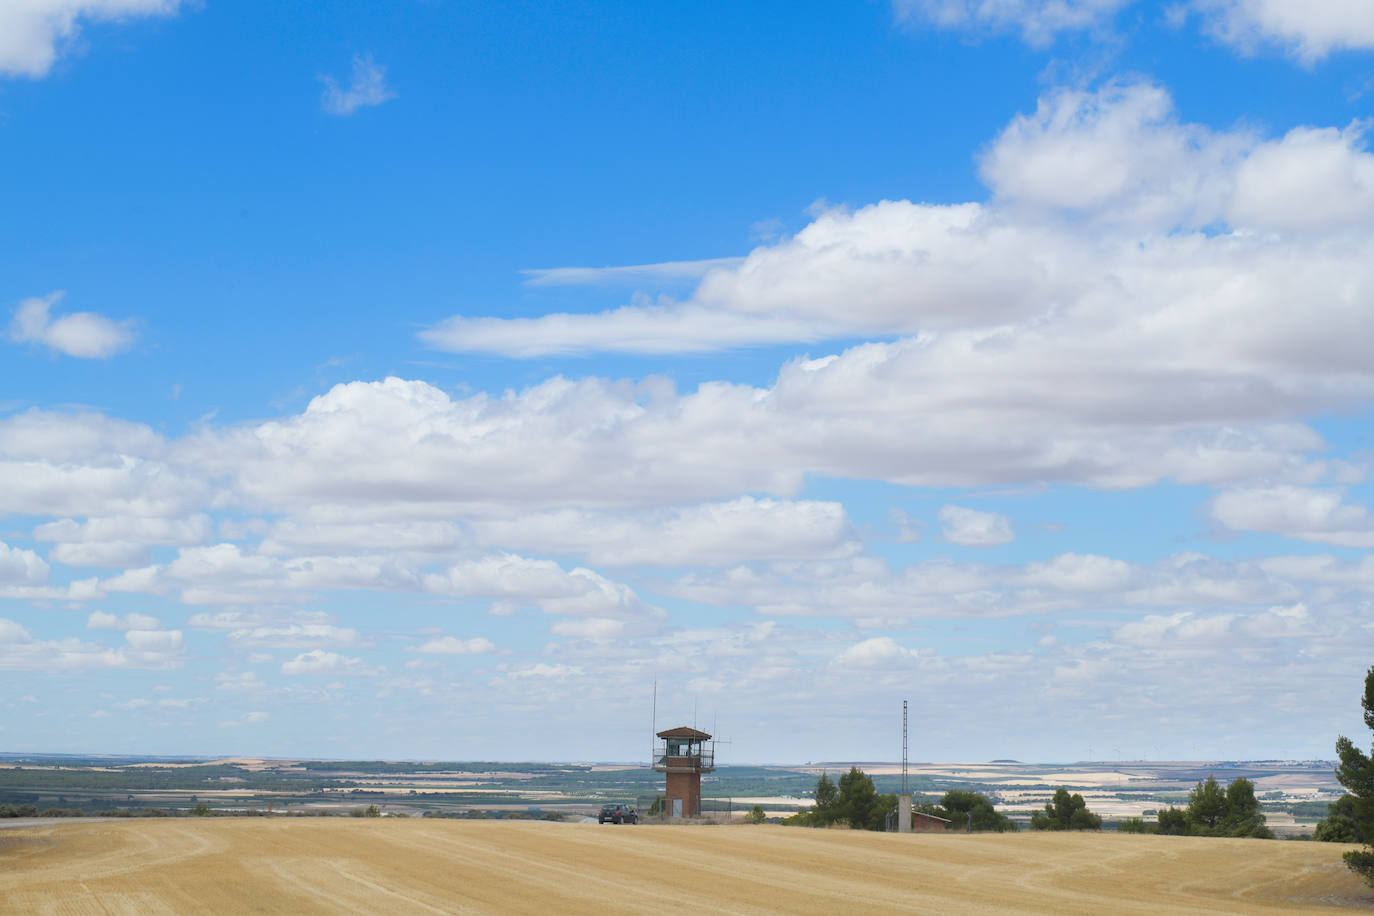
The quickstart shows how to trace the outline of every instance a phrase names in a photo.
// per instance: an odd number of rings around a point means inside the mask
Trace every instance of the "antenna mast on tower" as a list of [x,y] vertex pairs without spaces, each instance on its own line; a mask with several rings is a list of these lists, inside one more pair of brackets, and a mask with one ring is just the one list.
[[904,795],[908,793],[908,701],[904,699],[903,704],[903,731],[902,754],[902,772],[901,791]]

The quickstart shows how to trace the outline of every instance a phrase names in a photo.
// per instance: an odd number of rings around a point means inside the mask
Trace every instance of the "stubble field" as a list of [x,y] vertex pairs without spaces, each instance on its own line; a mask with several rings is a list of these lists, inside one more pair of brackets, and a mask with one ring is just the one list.
[[509,821],[225,818],[70,823],[0,830],[0,913],[289,913],[642,912],[830,913],[859,911],[1088,913],[1332,912],[1341,907],[1374,908],[1374,893],[1344,868],[1335,844],[1142,836],[1109,834],[899,835],[760,826],[607,826]]

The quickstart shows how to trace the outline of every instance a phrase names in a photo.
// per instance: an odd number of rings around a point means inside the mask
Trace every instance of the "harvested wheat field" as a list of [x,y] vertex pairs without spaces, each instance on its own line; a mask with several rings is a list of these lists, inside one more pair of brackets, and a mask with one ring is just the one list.
[[1158,913],[1245,912],[1330,913],[1341,907],[1374,908],[1374,893],[1343,867],[1335,844],[1140,836],[1110,834],[900,835],[760,826],[610,826],[500,821],[251,818],[148,820],[71,823],[0,831],[0,913],[286,913],[640,912],[650,910],[814,913],[869,910],[928,912]]

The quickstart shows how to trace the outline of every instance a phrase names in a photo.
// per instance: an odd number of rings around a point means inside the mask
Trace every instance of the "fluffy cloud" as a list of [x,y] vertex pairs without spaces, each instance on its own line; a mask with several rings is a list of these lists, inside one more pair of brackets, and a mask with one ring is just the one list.
[[227,638],[228,644],[235,648],[275,648],[346,647],[363,646],[369,644],[356,629],[323,624],[291,624],[283,626],[261,626],[230,631]]
[[947,541],[964,546],[987,547],[1008,543],[1015,539],[1009,519],[997,513],[979,511],[953,505],[945,505],[939,512],[943,538]]
[[23,300],[16,311],[10,325],[10,336],[13,341],[40,343],[65,355],[81,358],[106,358],[128,347],[133,341],[132,323],[128,321],[116,322],[97,314],[89,312],[70,313],[56,318],[51,317],[50,310],[65,294],[59,291],[44,297],[36,297]]
[[981,175],[1000,201],[1013,212],[1046,216],[1061,211],[1123,224],[1161,228],[1207,225],[1224,210],[1236,166],[1256,141],[1246,133],[1217,133],[1201,126],[1178,122],[1170,94],[1160,87],[1144,83],[1116,83],[1095,91],[1059,88],[1042,97],[1032,114],[1016,116],[981,157]]
[[[1005,211],[1021,219],[1047,219],[1057,212],[1115,225],[1119,232],[1129,227],[1155,231],[1204,227],[1220,221],[1239,231],[1271,231],[1298,237],[1340,231],[1374,221],[1374,158],[1365,148],[1366,125],[1358,122],[1345,128],[1296,127],[1280,138],[1267,140],[1245,130],[1222,132],[1179,121],[1170,95],[1160,86],[1138,82],[1116,82],[1095,91],[1058,89],[1041,98],[1034,113],[1015,117],[980,159],[982,175]],[[1293,243],[1286,237],[1268,240],[1275,247]]]
[[1281,140],[1257,145],[1236,170],[1234,191],[1228,203],[1227,219],[1235,225],[1286,229],[1311,233],[1333,228],[1368,226],[1374,210],[1374,158],[1366,149],[1367,122],[1357,122],[1343,129],[1302,127],[1292,129]]
[[757,559],[834,558],[856,554],[862,546],[840,503],[811,501],[783,501],[742,497],[735,500],[647,513],[594,513],[572,509],[479,520],[473,525],[476,538],[495,546],[532,549],[545,552],[578,554],[599,565],[623,566],[632,565],[666,566],[727,565]]
[[50,558],[55,562],[69,566],[82,567],[104,567],[109,568],[135,566],[147,563],[150,555],[148,549],[142,545],[126,542],[110,542],[106,543],[56,544],[50,553]]
[[593,617],[594,618],[559,620],[550,625],[550,631],[555,635],[579,639],[608,639],[621,637],[627,630],[626,621],[617,619]]
[[1342,491],[1287,486],[1261,489],[1242,489],[1223,492],[1211,500],[1211,513],[1216,520],[1234,530],[1272,532],[1299,539],[1343,547],[1374,548],[1374,519],[1365,506],[1344,503]]
[[420,653],[446,655],[460,655],[488,653],[495,649],[495,645],[489,640],[483,637],[476,637],[464,640],[451,636],[444,636],[429,640],[413,650]]
[[[193,455],[182,461],[164,439],[147,427],[95,414],[31,410],[0,420],[0,477],[6,484],[0,491],[0,512],[46,517],[81,516],[144,518],[186,517],[213,502],[213,488]],[[77,523],[58,522],[62,531],[81,531]]]
[[185,646],[182,634],[179,630],[129,629],[124,634],[124,644],[116,647],[69,638],[53,640],[37,639],[25,628],[13,621],[0,619],[0,669],[60,672],[96,669],[160,669],[176,667],[182,664]]
[[387,86],[385,80],[385,68],[375,63],[370,55],[361,55],[353,57],[351,79],[347,88],[341,88],[333,77],[324,76],[320,79],[325,85],[321,100],[321,106],[327,113],[340,116],[347,116],[356,112],[359,108],[380,105],[396,97],[396,93]]
[[274,555],[337,551],[378,550],[417,552],[422,553],[450,551],[466,541],[462,529],[452,521],[418,521],[389,523],[374,521],[365,523],[346,520],[300,519],[295,517],[280,520],[271,526],[260,547],[261,552]]
[[883,636],[869,639],[852,645],[835,657],[833,663],[836,667],[859,669],[890,666],[896,664],[910,663],[921,656],[919,652],[902,647],[890,637]]
[[798,317],[732,314],[694,305],[636,305],[594,314],[559,313],[531,319],[452,316],[418,333],[419,339],[428,346],[444,351],[490,353],[523,358],[594,351],[662,354],[703,352],[743,345],[819,340],[838,334],[845,326],[839,322],[818,327],[816,322]]
[[49,567],[34,551],[11,547],[0,541],[0,585],[40,586],[48,581]]
[[0,75],[42,77],[48,73],[63,46],[71,42],[77,35],[81,21],[105,21],[156,15],[171,15],[178,9],[181,0],[25,0],[0,5]]
[[89,615],[86,626],[91,629],[135,630],[152,631],[160,629],[160,622],[152,616],[131,612],[122,617],[107,612],[95,611]]
[[211,534],[211,523],[209,517],[201,512],[184,519],[123,517],[97,517],[81,522],[69,518],[36,526],[33,537],[40,541],[57,541],[51,552],[51,560],[71,566],[125,567],[147,564],[149,557],[148,545],[169,545],[174,546],[203,543]]
[[268,687],[254,671],[236,673],[220,672],[215,677],[217,684],[216,689],[226,691],[258,693],[266,691]]
[[69,518],[39,525],[34,530],[35,540],[80,543],[105,542],[176,546],[199,544],[208,539],[212,528],[210,518],[201,512],[186,518],[92,517],[80,522]]
[[[349,557],[363,551],[452,552],[478,538],[507,549],[560,550],[583,521],[588,563],[721,562],[711,538],[749,556],[834,558],[854,549],[839,507],[789,499],[814,475],[932,486],[1039,481],[1133,488],[1165,479],[1194,483],[1242,483],[1262,478],[1292,486],[1342,479],[1351,469],[1310,458],[1325,443],[1297,417],[1365,402],[1374,389],[1363,341],[1374,336],[1374,249],[1367,189],[1370,161],[1358,131],[1314,129],[1270,141],[1183,125],[1158,87],[1130,83],[1092,92],[1055,92],[1003,133],[983,159],[995,202],[941,207],[895,201],[823,213],[801,233],[706,274],[693,301],[714,314],[792,316],[815,327],[841,321],[847,333],[902,333],[908,336],[787,363],[767,387],[715,382],[681,393],[665,380],[552,379],[521,391],[457,397],[420,381],[398,379],[337,385],[298,414],[244,428],[213,428],[170,442],[147,428],[96,416],[30,412],[0,421],[0,511],[70,518],[40,527],[39,536],[103,547],[61,547],[54,560],[88,565],[134,559],[143,543],[205,543],[196,512],[230,504],[279,518],[259,553],[279,557]],[[186,530],[160,534],[76,517],[177,520]],[[1293,178],[1293,161],[1306,156],[1322,164],[1315,186]],[[1055,163],[1106,163],[1089,183]],[[1194,231],[1219,219],[1246,227],[1232,232]],[[653,526],[676,534],[654,547]],[[1266,198],[1254,188],[1292,188]]]
[[[449,349],[497,350],[521,356],[550,352],[539,341],[572,340],[557,346],[651,351],[775,341],[790,321],[798,330],[795,341],[867,333],[901,334],[1004,325],[1055,314],[1054,338],[1072,329],[1076,317],[1094,323],[1169,316],[1184,303],[1216,293],[1208,267],[1239,267],[1230,259],[1256,253],[1246,273],[1260,272],[1265,257],[1313,256],[1301,240],[1374,221],[1373,158],[1364,148],[1362,128],[1296,128],[1283,138],[1267,141],[1246,130],[1218,131],[1180,121],[1167,91],[1148,83],[1124,82],[1093,91],[1062,89],[1046,93],[1033,113],[1016,117],[982,155],[982,174],[994,193],[994,203],[935,206],[890,200],[854,211],[831,209],[791,238],[755,249],[738,265],[709,270],[688,303],[625,308],[596,315],[554,316],[511,323],[506,350],[495,337],[502,320],[461,318],[461,327],[483,334],[469,346],[456,333],[425,338]],[[1364,255],[1338,246],[1329,252],[1343,276],[1364,276]],[[1237,231],[1214,236],[1188,236],[1172,245],[1158,234],[1212,226],[1220,220]],[[1340,308],[1339,284],[1317,285],[1316,308]],[[1108,280],[1121,304],[1113,311],[1097,300]],[[751,340],[747,328],[755,321],[769,332]],[[1250,237],[1260,231],[1286,235]]]
[[1342,0],[1193,0],[1193,7],[1202,14],[1206,26],[1217,38],[1249,54],[1265,45],[1276,45],[1309,66],[1334,51],[1374,48],[1374,9],[1365,3]]
[[[104,592],[156,594],[179,588],[181,600],[187,604],[278,605],[324,589],[362,589],[411,592],[465,598],[491,598],[538,607],[548,614],[652,621],[663,618],[664,612],[643,602],[631,588],[583,567],[566,570],[551,560],[536,560],[512,554],[489,555],[450,564],[432,572],[406,563],[403,557],[380,555],[277,557],[247,551],[237,544],[223,543],[204,547],[182,548],[170,563],[128,570],[99,583]],[[335,627],[319,617],[299,619],[284,626],[267,616],[230,611],[218,614],[197,614],[189,622],[194,627],[232,630],[229,643],[244,646],[355,645],[360,638],[355,630]]]
[[1137,578],[1137,569],[1125,561],[1102,556],[1065,553],[1045,562],[1036,562],[1028,565],[1022,578],[1027,585],[1047,587],[1066,591],[1105,592],[1125,587]]
[[[1267,47],[1280,48],[1308,67],[1335,51],[1374,48],[1374,12],[1364,3],[1342,0],[1183,0],[1166,11],[1168,19],[1180,23],[1192,12],[1200,17],[1204,31],[1246,55]],[[1063,33],[1102,30],[1109,27],[1116,14],[1135,0],[893,0],[897,20],[910,24],[927,23],[941,28],[980,33],[1018,32],[1030,46],[1043,49]]]
[[300,654],[281,665],[282,673],[290,675],[363,676],[371,677],[380,674],[382,670],[368,664],[360,658],[344,656],[320,649],[317,649]]
[[[785,494],[805,472],[938,485],[1030,479],[1132,487],[1162,476],[1201,482],[1267,476],[1294,481],[1318,469],[1293,462],[1294,454],[1318,447],[1318,438],[1292,420],[1311,411],[1350,407],[1374,395],[1374,380],[1361,342],[1374,336],[1374,262],[1371,158],[1358,129],[1303,128],[1269,141],[1245,131],[1217,132],[1181,122],[1166,92],[1151,84],[1123,83],[1092,91],[1049,92],[1035,112],[1014,120],[983,156],[992,203],[936,206],[897,201],[823,213],[797,235],[751,252],[739,266],[709,271],[681,313],[704,309],[700,327],[719,326],[711,317],[793,319],[811,327],[803,340],[838,333],[907,335],[787,365],[770,389],[714,384],[680,396],[661,385],[555,381],[518,394],[443,404],[400,386],[332,393],[295,422],[263,431],[260,444],[321,425],[343,427],[340,409],[374,412],[368,402],[404,398],[390,410],[440,434],[403,443],[422,469],[444,441],[468,443],[466,468],[502,439],[537,431],[569,458],[564,464],[594,493],[609,464],[582,460],[592,446],[622,445],[651,463],[635,482],[647,485],[662,467],[694,498],[751,491]],[[539,495],[549,478],[546,466],[519,475],[526,497]],[[551,423],[543,411],[552,405],[584,422],[578,434]],[[721,489],[699,487],[703,465],[720,471]],[[711,455],[687,470],[672,455]],[[1302,172],[1293,163],[1307,158],[1321,166]],[[600,337],[613,341],[617,316]]]
[[110,592],[157,594],[179,588],[182,600],[190,604],[247,604],[280,603],[285,593],[307,593],[314,589],[345,588],[387,590],[419,589],[419,574],[391,558],[370,556],[308,556],[284,560],[247,551],[235,543],[223,543],[202,547],[182,548],[170,563],[128,570],[101,583]]
[[[830,360],[790,362],[770,389],[715,383],[681,396],[661,385],[556,379],[495,401],[481,394],[457,401],[425,383],[397,380],[339,385],[295,417],[200,439],[194,444],[212,470],[233,476],[241,500],[278,511],[335,512],[361,519],[485,516],[551,507],[626,508],[689,502],[745,492],[796,493],[807,474],[880,479],[911,485],[960,485],[1017,480],[1059,480],[1103,486],[1140,486],[1166,476],[1190,482],[1242,480],[1263,476],[1309,480],[1335,469],[1303,458],[1323,442],[1307,428],[1286,422],[1282,374],[1251,380],[1233,363],[1228,378],[1157,378],[1112,361],[1108,353],[1038,353],[986,335],[969,335],[936,348],[917,340],[860,345]],[[680,514],[672,524],[699,531],[714,523],[741,531],[744,517],[810,517],[799,537],[775,535],[780,551],[843,553],[850,544],[838,515],[830,507],[738,504]],[[522,526],[537,540],[539,525],[557,529],[557,518],[541,517]],[[497,541],[514,533],[514,526],[488,525]],[[620,548],[589,541],[607,558]],[[1172,359],[1186,358],[1171,337]],[[1217,426],[1222,417],[1248,425]],[[555,449],[560,461],[542,460]],[[1162,412],[1162,398],[1177,409]]]
[[1189,651],[1202,647],[1235,649],[1271,640],[1314,636],[1314,617],[1303,604],[1278,606],[1253,614],[1201,614],[1189,611],[1166,615],[1150,615],[1122,626],[1113,633],[1114,640],[1128,646],[1147,646]]
[[1179,553],[1143,567],[1102,556],[1067,554],[1022,566],[1003,566],[931,560],[893,569],[871,556],[830,563],[776,564],[765,571],[742,567],[724,571],[687,573],[664,589],[668,594],[719,606],[749,605],[767,615],[836,617],[894,622],[912,618],[990,618],[1113,610],[1124,613],[1150,608],[1267,606],[1275,600],[1300,601],[1310,577],[1300,568],[1272,568],[1253,562],[1228,563],[1195,553]]
[[626,586],[611,581],[588,569],[581,568],[565,571],[554,561],[538,560],[507,554],[455,564],[443,572],[425,576],[424,587],[430,593],[464,597],[473,596],[490,597],[535,603],[548,613],[584,616],[633,617],[655,614]]

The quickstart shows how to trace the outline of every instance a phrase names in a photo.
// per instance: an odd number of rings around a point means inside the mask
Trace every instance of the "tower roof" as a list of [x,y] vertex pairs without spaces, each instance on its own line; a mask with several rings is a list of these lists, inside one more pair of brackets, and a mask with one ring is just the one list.
[[685,726],[678,727],[658,732],[657,737],[666,739],[669,738],[682,738],[704,740],[712,738],[710,734]]

